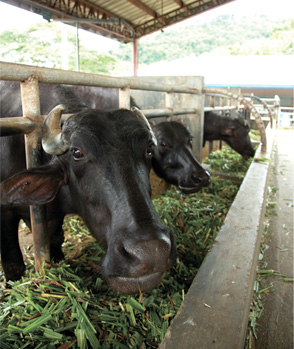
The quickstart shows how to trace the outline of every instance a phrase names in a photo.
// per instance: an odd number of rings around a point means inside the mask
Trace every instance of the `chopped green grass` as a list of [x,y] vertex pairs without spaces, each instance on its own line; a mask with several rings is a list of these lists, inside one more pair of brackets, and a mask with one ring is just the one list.
[[0,309],[0,340],[3,348],[54,348],[62,345],[66,348],[157,348],[163,339],[168,327],[176,314],[205,256],[210,249],[238,190],[238,186],[226,180],[213,178],[211,185],[197,194],[185,195],[174,188],[153,199],[155,207],[162,221],[174,232],[177,243],[178,257],[176,265],[168,272],[160,285],[148,294],[140,294],[133,296],[122,296],[108,288],[99,271],[99,265],[105,252],[101,246],[91,238],[83,221],[77,216],[69,216],[64,225],[66,240],[64,244],[65,260],[43,271],[44,275],[35,274],[32,255],[26,260],[27,270],[25,276],[17,282],[9,282],[9,288],[2,287]]

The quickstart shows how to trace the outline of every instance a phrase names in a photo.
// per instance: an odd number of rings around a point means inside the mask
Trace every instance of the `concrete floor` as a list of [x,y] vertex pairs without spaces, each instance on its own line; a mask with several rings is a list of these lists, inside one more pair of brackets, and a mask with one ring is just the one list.
[[[269,247],[264,256],[264,260],[268,263],[265,269],[273,269],[284,275],[293,278],[293,245],[294,207],[293,209],[294,195],[294,129],[276,129],[275,141],[273,149],[272,170],[270,177],[269,185],[278,188],[277,195],[271,200],[276,202],[276,206],[274,210],[278,215],[269,215],[269,240],[267,243]],[[263,278],[263,288],[273,283],[271,290],[265,297],[264,311],[256,327],[257,337],[255,345],[256,349],[294,349],[293,336],[293,292],[294,282],[284,282],[276,276]]]

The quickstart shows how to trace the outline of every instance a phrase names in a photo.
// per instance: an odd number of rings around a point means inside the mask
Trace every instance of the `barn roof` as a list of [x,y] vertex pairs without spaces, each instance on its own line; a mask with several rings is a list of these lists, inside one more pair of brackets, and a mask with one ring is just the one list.
[[74,25],[78,22],[79,28],[105,36],[125,43],[162,29],[171,25],[227,3],[235,0],[132,0],[0,0],[6,3],[41,15],[48,20],[60,20],[68,24]]

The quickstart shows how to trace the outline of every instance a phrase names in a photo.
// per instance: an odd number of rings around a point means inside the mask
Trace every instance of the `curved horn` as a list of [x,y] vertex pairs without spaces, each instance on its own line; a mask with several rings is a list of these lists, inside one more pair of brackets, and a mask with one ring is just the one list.
[[136,107],[132,107],[131,110],[133,112],[136,114],[146,123],[147,127],[149,130],[151,134],[153,143],[157,146],[157,140],[149,123],[147,119],[144,114],[143,114],[141,110],[140,110]]
[[237,111],[238,120],[240,124],[246,127],[250,127],[249,126],[247,122],[244,118],[241,112],[239,111]]
[[45,152],[52,155],[59,155],[64,153],[69,147],[68,143],[63,137],[61,130],[61,118],[62,112],[65,108],[63,104],[57,106],[53,109],[51,111],[48,115],[45,121],[43,126],[43,130],[42,145]]

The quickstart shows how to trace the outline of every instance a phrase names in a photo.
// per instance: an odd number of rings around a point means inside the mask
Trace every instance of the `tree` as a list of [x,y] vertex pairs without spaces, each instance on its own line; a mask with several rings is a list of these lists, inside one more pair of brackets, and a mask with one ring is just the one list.
[[[34,24],[26,31],[5,31],[0,34],[0,55],[2,61],[33,65],[41,67],[56,68],[62,68],[65,50],[67,52],[68,60],[68,70],[76,70],[76,54],[75,37],[73,33],[69,31],[67,33],[67,44],[65,45],[62,39],[61,26],[53,23],[47,24]],[[108,54],[102,53],[98,51],[86,49],[83,45],[80,45],[80,71],[84,72],[109,75],[115,70],[118,63],[118,59]]]

